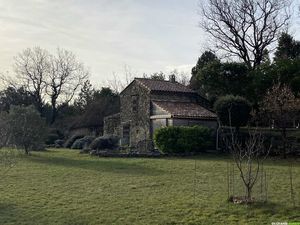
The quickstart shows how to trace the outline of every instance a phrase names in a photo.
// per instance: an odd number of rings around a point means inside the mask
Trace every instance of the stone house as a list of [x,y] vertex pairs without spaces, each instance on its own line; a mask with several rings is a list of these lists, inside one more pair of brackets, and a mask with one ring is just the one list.
[[208,101],[189,88],[175,81],[175,77],[171,76],[169,81],[158,80],[143,78],[135,78],[120,94],[120,113],[104,118],[104,134],[113,134],[118,135],[121,139],[121,144],[133,147],[146,140],[151,140],[156,129],[165,126],[182,126],[203,125],[214,129],[218,126],[216,114],[209,109],[208,105]]

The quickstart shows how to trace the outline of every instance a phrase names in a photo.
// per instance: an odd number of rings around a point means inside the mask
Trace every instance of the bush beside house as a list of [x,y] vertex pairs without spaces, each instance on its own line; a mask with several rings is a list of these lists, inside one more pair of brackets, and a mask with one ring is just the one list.
[[159,150],[164,153],[173,154],[177,154],[196,153],[203,152],[209,148],[212,144],[212,133],[210,129],[206,127],[200,126],[194,126],[192,127],[166,127],[156,130],[154,137],[154,141]]

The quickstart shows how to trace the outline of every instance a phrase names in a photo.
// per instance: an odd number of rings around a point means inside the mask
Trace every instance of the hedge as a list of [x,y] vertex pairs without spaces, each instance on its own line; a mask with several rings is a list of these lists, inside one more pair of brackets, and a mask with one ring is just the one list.
[[212,145],[212,132],[209,128],[201,126],[186,127],[180,126],[182,127],[167,127],[156,130],[154,136],[154,141],[157,148],[164,153],[175,154],[195,153],[204,151]]

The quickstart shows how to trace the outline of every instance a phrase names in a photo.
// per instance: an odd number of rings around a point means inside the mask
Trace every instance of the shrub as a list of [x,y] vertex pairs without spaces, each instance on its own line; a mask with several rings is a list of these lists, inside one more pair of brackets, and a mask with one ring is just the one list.
[[8,119],[8,123],[10,138],[9,142],[19,148],[24,149],[26,154],[29,154],[29,151],[34,150],[43,150],[45,146],[45,142],[47,134],[47,129],[45,121],[41,117],[37,110],[32,106],[25,107],[21,106],[12,106],[9,113]]
[[74,134],[76,135],[72,135],[69,139],[68,138],[64,144],[64,147],[67,148],[71,148],[71,147],[76,140],[84,137],[84,135],[80,134]]
[[65,140],[59,139],[54,141],[54,146],[55,148],[59,148],[63,147],[64,141]]
[[179,154],[193,152],[202,152],[212,144],[211,131],[209,128],[201,126],[195,126],[191,127],[167,127],[156,130],[154,137],[154,141],[159,150],[164,153]]
[[63,135],[58,129],[52,128],[51,130],[50,128],[47,138],[46,143],[47,145],[51,145],[55,144],[55,141],[59,139],[63,139]]
[[94,150],[112,149],[116,149],[118,146],[119,138],[116,136],[109,135],[107,136],[102,136],[97,138],[91,143],[90,148]]
[[[244,98],[239,96],[228,95],[220,97],[216,102],[215,101],[214,108],[217,113],[219,118],[223,125],[237,127],[245,126],[250,118],[251,106],[249,102]],[[230,125],[229,116],[229,111],[230,110],[231,123]]]
[[48,134],[46,142],[47,145],[51,145],[54,144],[55,140],[59,139],[59,136],[56,134],[55,134],[52,133]]
[[85,137],[78,139],[72,144],[71,148],[74,149],[83,149],[88,147],[92,142],[95,138],[94,136],[85,136]]

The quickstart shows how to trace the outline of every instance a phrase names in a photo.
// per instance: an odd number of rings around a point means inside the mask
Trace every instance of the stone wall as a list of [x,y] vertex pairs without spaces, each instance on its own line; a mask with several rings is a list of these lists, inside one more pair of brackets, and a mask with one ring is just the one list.
[[124,126],[130,126],[130,138],[129,142],[130,146],[136,146],[138,142],[145,140],[150,138],[150,98],[149,93],[147,89],[138,85],[136,81],[133,81],[121,94],[120,98],[121,108],[121,114],[120,118],[121,126],[121,138],[123,135],[123,130]]

